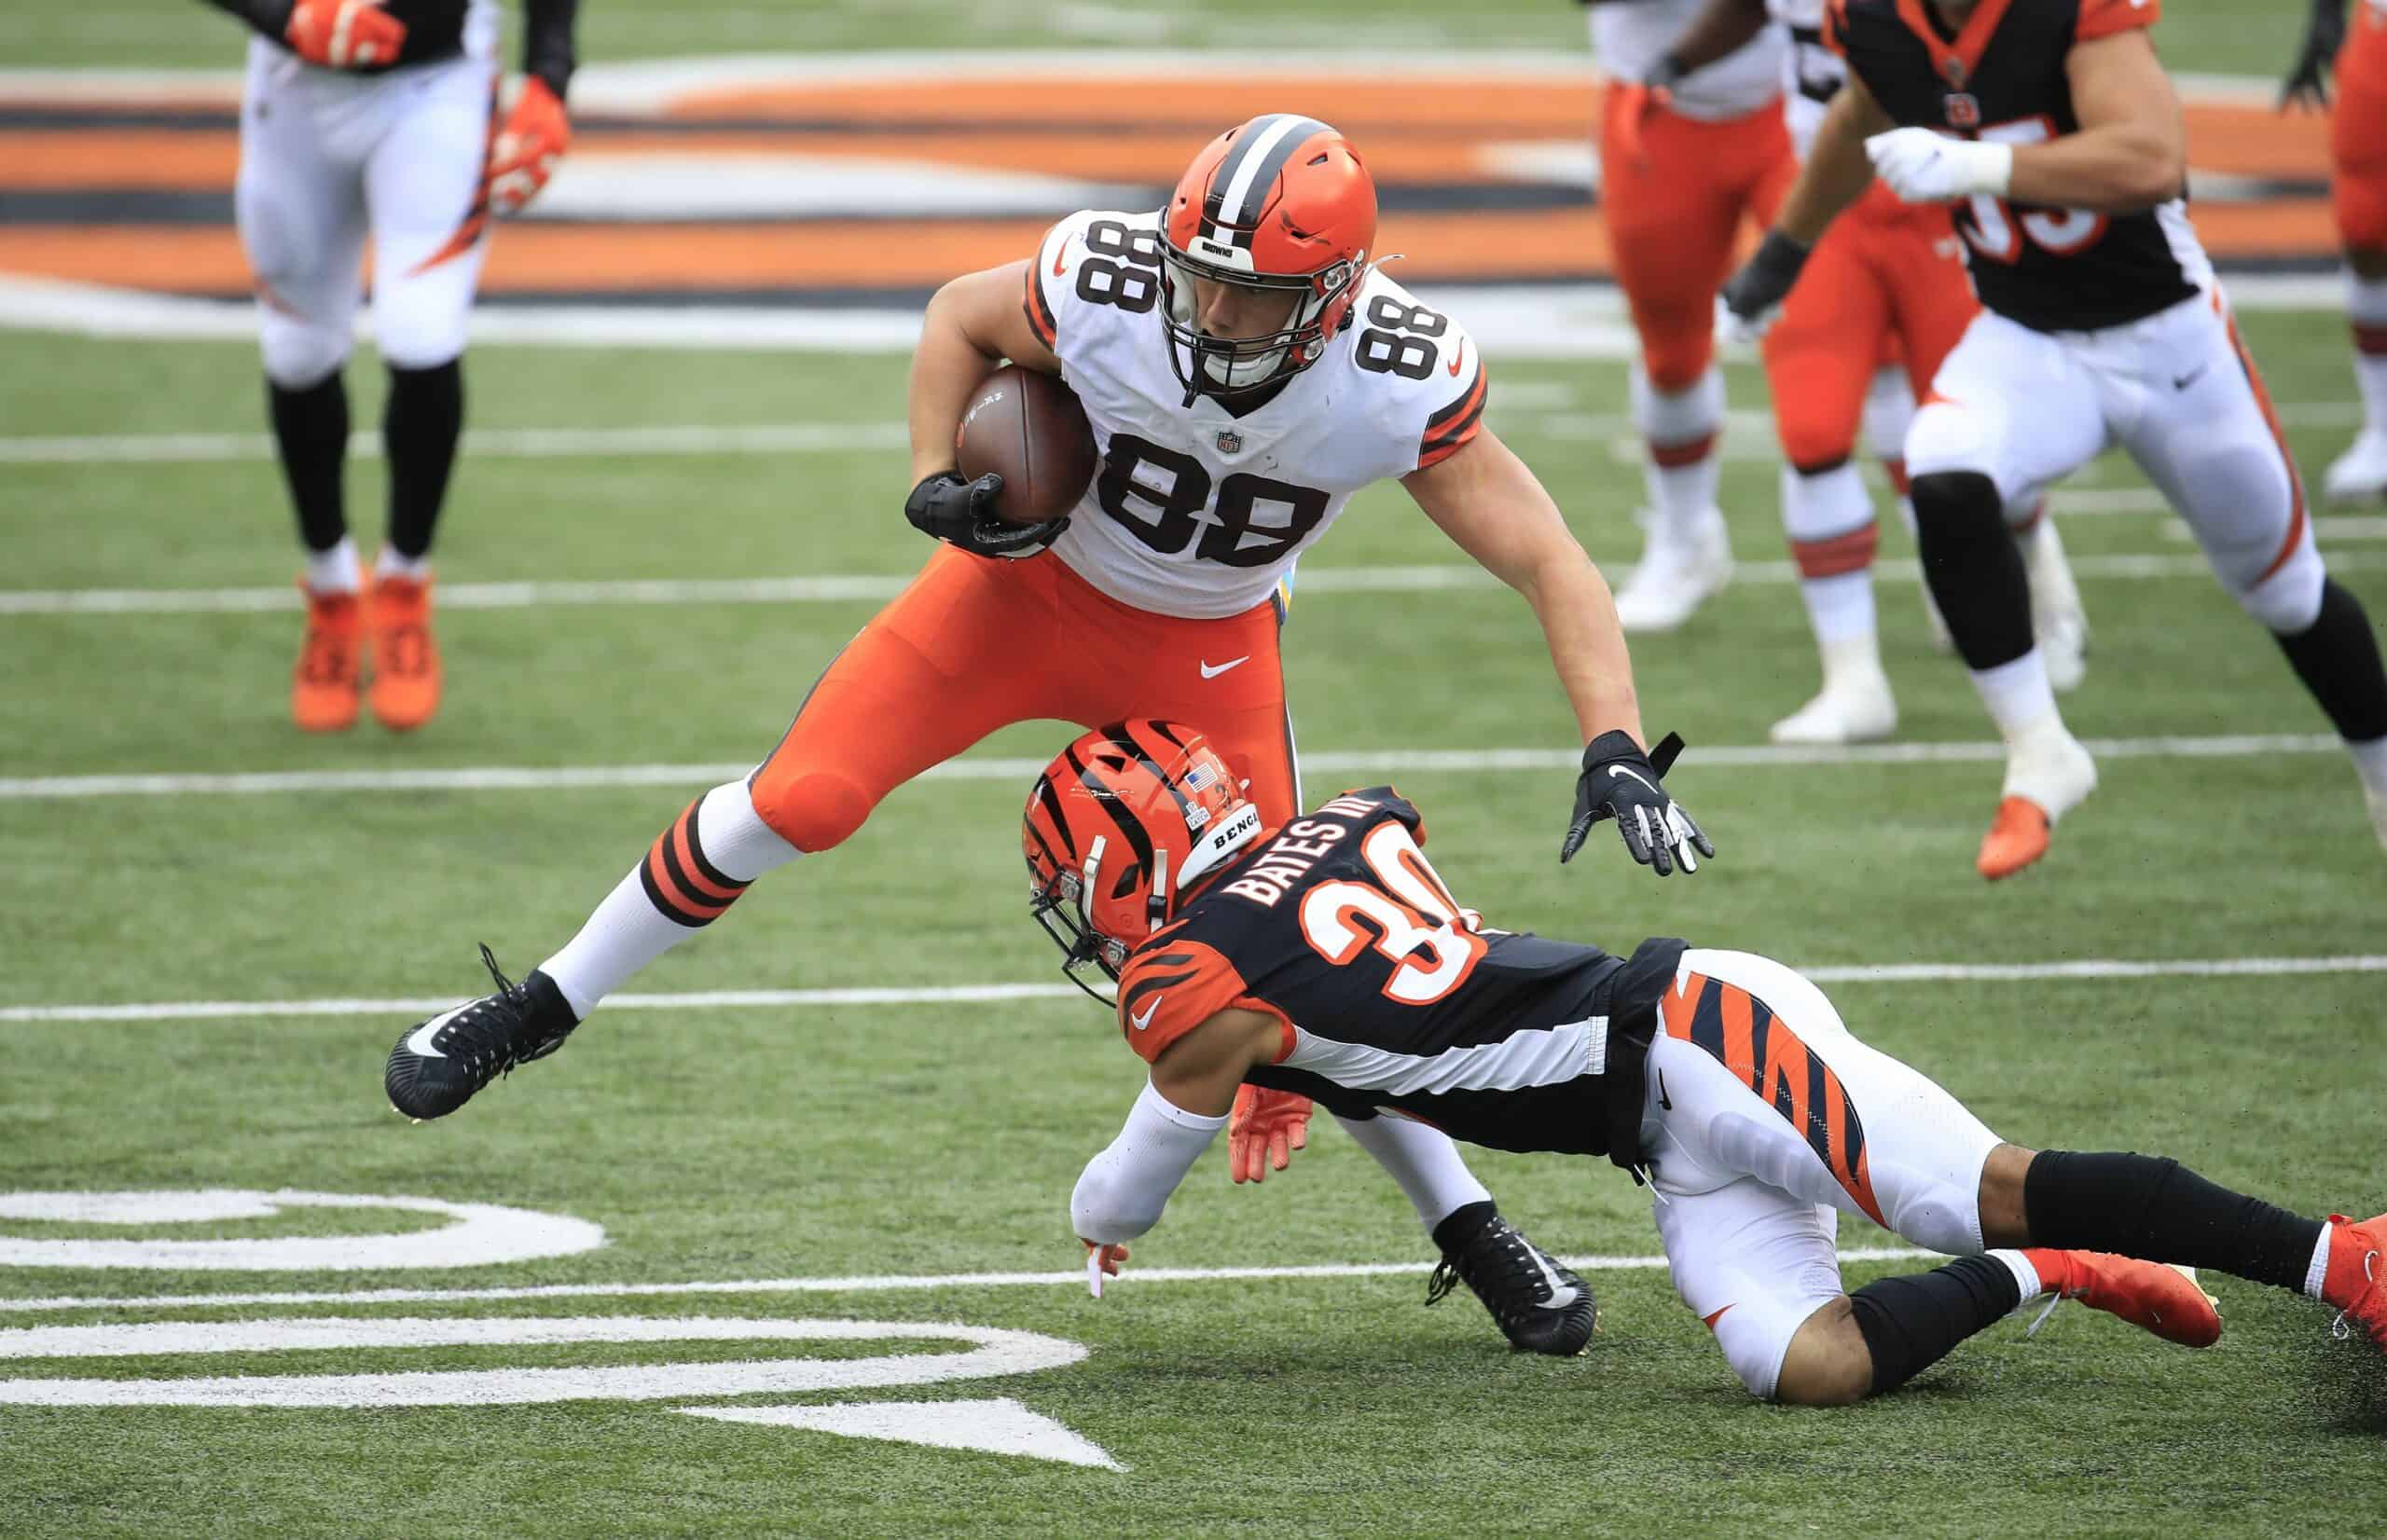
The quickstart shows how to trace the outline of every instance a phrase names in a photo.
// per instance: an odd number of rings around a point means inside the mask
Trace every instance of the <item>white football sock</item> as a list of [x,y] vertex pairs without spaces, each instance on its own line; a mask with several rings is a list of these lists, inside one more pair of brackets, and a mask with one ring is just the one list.
[[2348,311],[2355,339],[2354,372],[2366,409],[2366,426],[2373,431],[2387,432],[2387,280],[2366,280],[2348,272]]
[[1660,522],[1652,533],[1684,544],[1693,540],[1716,510],[1720,474],[1718,440],[1725,415],[1724,383],[1720,369],[1713,365],[1690,389],[1675,393],[1659,392],[1637,364],[1631,374],[1632,406],[1635,422],[1645,440],[1645,471],[1649,502]]
[[[645,873],[657,850],[652,849],[647,857],[605,897],[579,931],[563,948],[541,965],[541,970],[553,980],[579,1019],[585,1020],[600,1002],[646,965],[703,927],[671,918],[648,893]],[[694,834],[703,862],[740,886],[776,867],[795,859],[800,852],[764,823],[754,810],[743,779],[713,788],[695,809]],[[657,842],[657,848],[680,832],[677,820]]]
[[1454,1211],[1469,1203],[1490,1201],[1490,1193],[1468,1169],[1450,1136],[1424,1123],[1390,1113],[1381,1113],[1373,1120],[1357,1121],[1337,1117],[1336,1121],[1395,1179],[1413,1204],[1428,1233]]
[[2003,1264],[2015,1277],[2022,1301],[2027,1301],[2048,1291],[2035,1266],[2021,1251],[2009,1249],[1995,1249],[1986,1252],[1987,1257]]
[[2018,658],[1985,670],[1973,671],[1971,678],[1984,706],[2004,737],[2010,745],[2020,731],[2056,712],[2054,695],[2040,653],[2035,646]]
[[379,553],[375,565],[376,577],[397,577],[419,583],[428,582],[431,567],[428,552],[418,557],[408,557],[397,552],[395,548],[385,543]]
[[2310,1261],[2303,1290],[2306,1295],[2316,1299],[2322,1299],[2335,1225],[2325,1221],[2312,1256]]
[[1893,479],[1903,496],[1903,446],[1918,408],[1911,385],[1901,364],[1879,368],[1870,383],[1862,416],[1864,436],[1869,452],[1886,466],[1897,466]]
[[2365,787],[2373,796],[2387,797],[2387,736],[2362,742],[2349,742],[2346,746],[2348,753]]
[[1856,465],[1844,464],[1817,475],[1801,475],[1786,465],[1781,474],[1780,491],[1783,518],[1792,555],[1801,573],[1801,592],[1819,647],[1829,653],[1833,643],[1874,635],[1877,625],[1870,571],[1878,537],[1870,498]]
[[324,552],[307,551],[305,561],[305,584],[309,591],[316,594],[356,593],[362,586],[362,571],[359,555],[352,537],[344,535],[336,545]]

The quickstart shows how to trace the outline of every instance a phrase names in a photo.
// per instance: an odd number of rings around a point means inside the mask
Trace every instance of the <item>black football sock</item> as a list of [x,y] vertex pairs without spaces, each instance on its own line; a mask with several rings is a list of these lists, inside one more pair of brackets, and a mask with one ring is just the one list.
[[388,542],[399,556],[417,560],[428,554],[454,461],[464,412],[460,359],[424,369],[390,368],[383,430],[389,470]]
[[1952,1350],[1960,1342],[2002,1319],[2021,1303],[2020,1286],[2005,1263],[1988,1257],[1962,1258],[1930,1272],[1879,1280],[1856,1291],[1851,1297],[1853,1317],[1869,1348],[1873,1367],[1872,1391],[1876,1395],[1895,1390]]
[[2215,1269],[2252,1281],[2301,1291],[2324,1227],[2253,1197],[2228,1191],[2171,1160],[2131,1153],[2080,1153],[2049,1150],[2035,1155],[2024,1177],[2024,1211],[2032,1245],[2108,1252],[2154,1262]]
[[267,379],[269,414],[283,474],[306,547],[317,553],[333,550],[347,534],[341,473],[350,432],[350,410],[341,372],[336,369],[322,381],[304,388],[289,388]]
[[1497,1217],[1497,1204],[1490,1199],[1463,1205],[1443,1217],[1431,1231],[1432,1241],[1445,1256],[1456,1254],[1475,1238]]
[[1970,472],[1939,472],[1914,477],[1910,490],[1925,578],[1957,650],[1968,668],[1978,673],[2023,657],[2034,645],[2028,582],[2021,551],[2005,521],[2002,501],[1989,477]]
[[2387,736],[2387,668],[2383,667],[2378,639],[2359,599],[2333,580],[2325,580],[2320,611],[2312,626],[2297,636],[2278,636],[2278,641],[2302,681],[2347,742],[2370,742]]

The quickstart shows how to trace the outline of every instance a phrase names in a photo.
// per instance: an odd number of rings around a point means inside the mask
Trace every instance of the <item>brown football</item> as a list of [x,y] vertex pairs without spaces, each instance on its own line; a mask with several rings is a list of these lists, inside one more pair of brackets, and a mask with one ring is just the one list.
[[1097,448],[1084,413],[1075,394],[1058,378],[1009,364],[989,375],[973,395],[961,419],[957,439],[958,470],[967,479],[993,472],[1004,481],[993,509],[1003,522],[1022,525],[1046,522],[1068,514],[1084,493],[1097,472]]

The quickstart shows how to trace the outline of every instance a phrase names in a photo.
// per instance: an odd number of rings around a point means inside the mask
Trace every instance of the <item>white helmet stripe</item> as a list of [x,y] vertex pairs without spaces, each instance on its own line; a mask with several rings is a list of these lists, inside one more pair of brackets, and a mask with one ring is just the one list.
[[1314,133],[1327,129],[1316,119],[1294,114],[1279,114],[1259,120],[1221,170],[1229,178],[1219,198],[1222,223],[1247,227],[1256,223],[1264,207],[1266,193],[1294,149]]

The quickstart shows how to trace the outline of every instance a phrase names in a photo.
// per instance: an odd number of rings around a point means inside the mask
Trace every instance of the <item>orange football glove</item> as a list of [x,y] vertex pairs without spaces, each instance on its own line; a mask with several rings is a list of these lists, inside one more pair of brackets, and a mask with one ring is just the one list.
[[1105,1276],[1119,1276],[1121,1263],[1130,1258],[1130,1248],[1125,1244],[1098,1244],[1081,1237],[1082,1244],[1087,1248],[1087,1270],[1089,1289],[1092,1297],[1098,1299],[1103,1297],[1103,1280]]
[[483,181],[489,209],[496,214],[511,215],[529,204],[545,186],[570,143],[570,126],[564,104],[544,79],[534,76],[526,77],[514,106],[493,138]]
[[1269,1169],[1287,1170],[1292,1153],[1306,1147],[1306,1124],[1314,1107],[1310,1098],[1247,1084],[1239,1089],[1228,1123],[1231,1178],[1236,1183],[1263,1181]]
[[297,0],[283,33],[284,40],[300,58],[313,65],[343,70],[386,67],[397,62],[407,36],[407,25],[370,0]]

